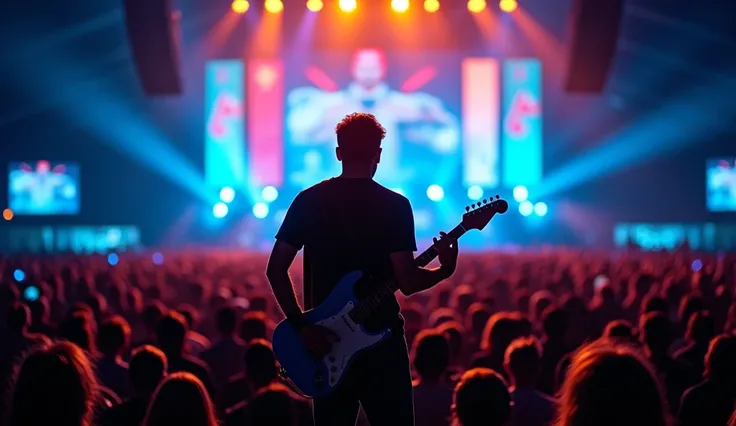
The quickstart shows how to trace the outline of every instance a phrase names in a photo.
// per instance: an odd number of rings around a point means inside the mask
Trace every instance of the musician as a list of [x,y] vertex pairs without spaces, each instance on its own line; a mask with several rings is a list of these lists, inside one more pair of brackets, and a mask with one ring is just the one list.
[[[303,191],[295,198],[278,232],[267,270],[267,276],[279,305],[293,326],[298,329],[305,347],[319,360],[328,354],[337,336],[328,329],[308,323],[297,301],[288,271],[299,250],[304,248],[304,308],[309,309],[323,302],[340,278],[351,271],[360,270],[378,280],[365,280],[356,290],[360,299],[385,279],[396,279],[400,292],[409,295],[431,288],[454,273],[458,254],[457,241],[444,233],[435,242],[441,267],[432,270],[416,267],[412,253],[417,250],[411,205],[406,198],[376,183],[373,179],[381,158],[381,144],[386,132],[372,114],[354,113],[345,117],[336,127],[337,140],[336,157],[342,164],[342,173],[337,177],[326,180]],[[364,324],[368,330],[390,327],[391,338],[357,355],[339,387],[327,397],[314,399],[313,407],[316,426],[355,424],[360,404],[372,425],[414,426],[412,385],[409,360],[398,303],[394,297],[380,312]]]

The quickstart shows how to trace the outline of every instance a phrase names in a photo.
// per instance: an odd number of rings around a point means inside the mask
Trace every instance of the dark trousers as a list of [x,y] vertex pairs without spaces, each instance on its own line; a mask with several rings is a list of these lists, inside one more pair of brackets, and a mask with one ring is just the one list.
[[407,347],[403,334],[395,335],[375,347],[360,353],[350,366],[346,376],[338,389],[327,397],[313,399],[313,410],[315,426],[354,426],[361,405],[371,426],[414,426],[414,417],[413,394],[410,365]]

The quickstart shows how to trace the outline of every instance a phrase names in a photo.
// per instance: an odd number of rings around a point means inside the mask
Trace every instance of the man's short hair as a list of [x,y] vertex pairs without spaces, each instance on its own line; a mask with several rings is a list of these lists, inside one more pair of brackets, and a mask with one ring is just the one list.
[[374,115],[366,113],[358,113],[357,112],[348,115],[336,125],[337,144],[340,149],[343,160],[352,161],[370,161],[377,153],[386,134],[385,128],[379,123]]

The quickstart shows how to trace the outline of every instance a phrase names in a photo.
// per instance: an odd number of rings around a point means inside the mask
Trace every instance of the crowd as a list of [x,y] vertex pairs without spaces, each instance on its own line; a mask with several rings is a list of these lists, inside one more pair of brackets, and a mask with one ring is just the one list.
[[[736,303],[732,302],[736,280],[736,257],[698,256],[691,253],[596,253],[558,249],[542,252],[461,254],[457,274],[434,289],[400,300],[413,364],[416,425],[508,426],[736,426]],[[282,383],[269,339],[275,323],[283,317],[272,299],[264,274],[266,258],[258,253],[168,253],[155,264],[148,255],[122,256],[118,264],[110,267],[103,257],[6,258],[0,261],[0,376],[3,380],[1,422],[10,426],[50,425],[67,426],[117,426],[308,425],[312,423],[310,403]],[[293,273],[298,288],[300,270]]]

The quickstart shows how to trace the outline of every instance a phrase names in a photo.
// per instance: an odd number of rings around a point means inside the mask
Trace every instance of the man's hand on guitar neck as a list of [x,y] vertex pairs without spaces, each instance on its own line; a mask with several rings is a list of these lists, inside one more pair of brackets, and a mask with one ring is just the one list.
[[444,232],[440,232],[440,239],[433,238],[433,245],[438,254],[438,259],[441,266],[440,270],[449,278],[455,271],[457,265],[458,253],[458,242],[456,238],[453,238]]

